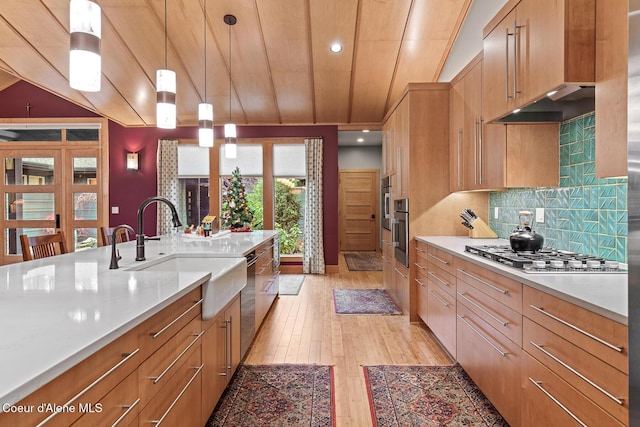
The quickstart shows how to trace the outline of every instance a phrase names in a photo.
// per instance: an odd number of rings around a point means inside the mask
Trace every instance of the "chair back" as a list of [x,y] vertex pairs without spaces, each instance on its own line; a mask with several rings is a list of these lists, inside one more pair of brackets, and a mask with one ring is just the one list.
[[[102,240],[102,246],[107,246],[112,244],[113,235],[113,231],[115,227],[100,227],[100,229]],[[116,243],[126,242],[130,241],[129,235],[126,229],[120,228],[116,234]]]
[[31,237],[24,234],[20,235],[20,240],[23,257],[25,261],[53,256],[67,253],[67,250],[64,235],[62,231],[58,231],[57,233],[48,235],[32,236]]

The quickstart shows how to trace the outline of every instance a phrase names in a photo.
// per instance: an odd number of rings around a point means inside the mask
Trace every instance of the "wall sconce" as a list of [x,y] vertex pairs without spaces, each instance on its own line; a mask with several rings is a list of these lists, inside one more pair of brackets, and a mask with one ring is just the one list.
[[138,164],[138,153],[127,153],[126,162],[126,169],[129,170],[137,171],[139,169]]

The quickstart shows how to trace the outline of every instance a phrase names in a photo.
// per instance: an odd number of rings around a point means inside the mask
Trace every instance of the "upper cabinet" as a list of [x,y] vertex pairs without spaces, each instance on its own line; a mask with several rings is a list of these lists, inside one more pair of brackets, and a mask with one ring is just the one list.
[[560,89],[567,84],[594,85],[595,78],[595,0],[510,0],[485,28],[483,47],[484,61],[482,77],[482,109],[487,123],[499,119],[546,96],[548,92]]

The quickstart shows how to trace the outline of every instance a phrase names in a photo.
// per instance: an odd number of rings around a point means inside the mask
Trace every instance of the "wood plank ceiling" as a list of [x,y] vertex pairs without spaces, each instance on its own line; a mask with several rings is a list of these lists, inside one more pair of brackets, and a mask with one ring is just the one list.
[[[231,120],[237,124],[336,124],[346,128],[376,127],[409,82],[428,82],[437,80],[472,0],[207,0],[206,16],[207,58],[207,102],[214,104],[214,122],[221,125],[229,120],[230,69],[231,73]],[[155,126],[155,71],[165,67],[165,0],[94,0],[102,7],[102,90],[94,93],[76,91],[68,86],[69,0],[1,0],[0,5],[0,71],[0,91],[20,78],[126,126]],[[167,67],[177,73],[177,108],[179,125],[197,125],[197,106],[204,97],[204,17],[203,0],[166,0]],[[234,14],[239,21],[231,29],[231,51],[229,47],[229,27],[222,21],[225,14]],[[345,46],[341,54],[330,53],[329,44],[340,41]]]

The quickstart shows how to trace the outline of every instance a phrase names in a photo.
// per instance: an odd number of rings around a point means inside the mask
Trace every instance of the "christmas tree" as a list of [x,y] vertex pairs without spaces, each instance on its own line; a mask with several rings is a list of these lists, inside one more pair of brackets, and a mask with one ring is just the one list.
[[223,201],[222,214],[223,228],[228,228],[234,231],[249,231],[253,218],[253,214],[247,204],[245,188],[239,168],[237,166],[232,173],[229,183],[229,187]]

